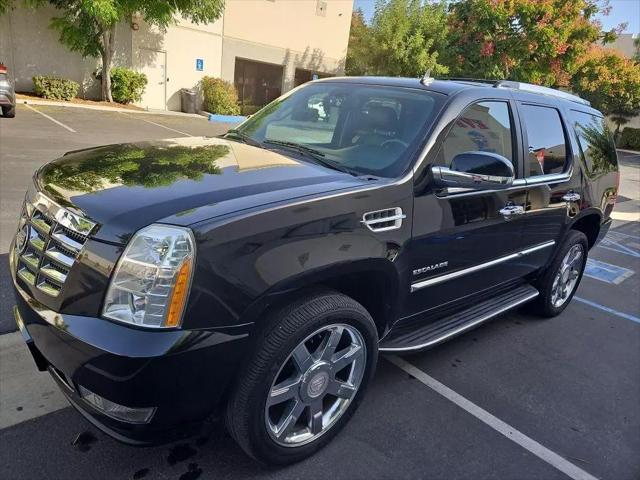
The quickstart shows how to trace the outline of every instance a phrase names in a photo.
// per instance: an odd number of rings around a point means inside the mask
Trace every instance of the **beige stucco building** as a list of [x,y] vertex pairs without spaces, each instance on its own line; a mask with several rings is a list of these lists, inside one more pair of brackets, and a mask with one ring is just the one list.
[[[214,23],[199,25],[180,19],[164,32],[145,23],[142,18],[132,17],[130,24],[122,23],[117,27],[115,64],[136,69],[147,74],[148,84],[140,106],[151,109],[180,110],[180,88],[197,88],[199,80],[205,75],[223,78],[236,84],[244,113],[249,113],[297,85],[313,78],[343,73],[348,40],[353,0],[227,0],[224,15]],[[16,91],[33,91],[33,75],[54,75],[78,81],[81,86],[79,96],[86,98],[96,98],[99,94],[99,85],[94,76],[100,62],[95,59],[82,59],[79,54],[71,52],[58,42],[58,34],[49,28],[49,20],[58,13],[51,6],[34,10],[17,8],[0,17],[0,61],[5,63],[16,79]]]

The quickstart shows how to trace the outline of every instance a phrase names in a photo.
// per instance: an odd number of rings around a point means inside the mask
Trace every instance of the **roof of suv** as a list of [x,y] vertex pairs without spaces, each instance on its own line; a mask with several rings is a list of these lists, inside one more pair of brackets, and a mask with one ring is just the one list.
[[523,95],[541,95],[559,101],[569,102],[573,107],[578,106],[594,112],[598,111],[590,107],[589,102],[567,92],[525,83],[503,80],[468,79],[463,78],[447,79],[430,79],[424,83],[418,78],[371,76],[362,76],[358,77],[332,77],[316,80],[320,82],[334,82],[386,86],[421,89],[448,95],[452,95],[460,91],[476,88],[494,88],[498,87],[508,89]]

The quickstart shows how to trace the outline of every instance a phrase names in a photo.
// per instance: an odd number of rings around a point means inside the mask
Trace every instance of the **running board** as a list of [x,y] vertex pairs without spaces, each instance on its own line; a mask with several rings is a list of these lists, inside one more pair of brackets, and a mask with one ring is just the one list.
[[405,328],[398,326],[392,329],[380,343],[379,348],[380,352],[393,352],[414,351],[428,348],[479,325],[496,316],[520,305],[536,297],[539,293],[537,289],[529,284],[525,284],[476,304],[467,309],[448,316],[418,328]]

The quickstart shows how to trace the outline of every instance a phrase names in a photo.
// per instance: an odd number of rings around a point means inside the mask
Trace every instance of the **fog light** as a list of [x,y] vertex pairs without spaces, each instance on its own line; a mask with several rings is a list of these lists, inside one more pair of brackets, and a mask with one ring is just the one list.
[[129,423],[139,424],[148,423],[151,419],[156,409],[155,407],[137,408],[128,407],[118,404],[98,395],[79,385],[79,391],[81,398],[106,415],[112,418]]

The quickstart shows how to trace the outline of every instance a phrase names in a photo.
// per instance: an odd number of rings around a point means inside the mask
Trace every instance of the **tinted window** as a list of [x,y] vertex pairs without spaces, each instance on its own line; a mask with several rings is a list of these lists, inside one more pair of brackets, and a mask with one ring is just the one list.
[[470,151],[485,151],[499,154],[513,162],[513,156],[511,120],[509,106],[506,102],[493,101],[489,102],[481,102],[468,107],[453,125],[442,145],[437,163],[449,166],[456,155]]
[[567,159],[567,153],[565,136],[559,112],[555,108],[527,105],[521,107],[528,141],[529,176],[560,173],[564,171]]
[[320,152],[325,158],[361,173],[393,178],[401,174],[413,158],[413,154],[423,138],[421,134],[432,121],[437,108],[447,98],[439,94],[411,89],[320,82],[304,86],[270,104],[253,116],[240,127],[242,132],[261,142],[268,140],[293,142],[309,146]]
[[572,116],[575,123],[575,129],[578,139],[582,157],[586,165],[586,169],[588,173],[605,173],[614,170],[617,162],[614,142],[610,132],[603,118],[582,112],[572,111]]

